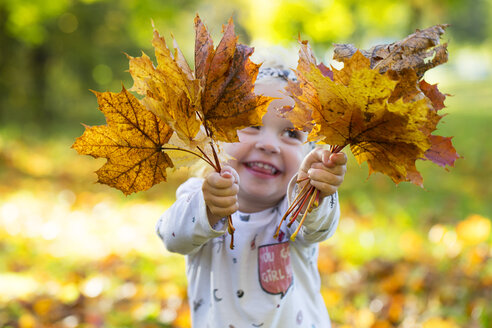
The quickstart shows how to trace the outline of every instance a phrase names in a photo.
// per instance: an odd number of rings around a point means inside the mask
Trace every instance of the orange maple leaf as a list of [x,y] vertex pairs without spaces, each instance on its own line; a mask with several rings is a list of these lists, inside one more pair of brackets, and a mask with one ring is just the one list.
[[99,108],[106,118],[107,125],[87,127],[83,135],[76,140],[72,147],[80,154],[90,155],[96,158],[106,158],[107,162],[96,172],[98,176],[98,182],[117,188],[127,195],[136,192],[148,189],[154,185],[166,180],[166,169],[174,166],[171,159],[162,149],[173,133],[172,129],[155,115],[149,111],[130,93],[124,87],[120,93],[102,92],[104,93],[94,92],[98,98]]
[[318,94],[312,83],[309,82],[309,78],[315,80],[320,78],[324,75],[317,74],[320,70],[315,70],[316,60],[310,47],[308,46],[307,41],[302,41],[299,35],[299,42],[301,46],[299,53],[298,67],[297,70],[298,82],[288,81],[286,88],[287,94],[292,94],[296,105],[292,107],[287,106],[279,110],[281,114],[289,118],[295,128],[308,132],[311,131],[314,126],[312,115],[313,110],[322,106],[317,95]]
[[236,131],[249,126],[261,125],[263,116],[273,98],[255,95],[253,89],[260,65],[251,62],[249,58],[253,52],[253,48],[237,43],[237,37],[234,32],[234,25],[231,17],[227,25],[223,27],[223,37],[216,49],[214,49],[212,40],[205,26],[197,15],[195,19],[196,40],[195,57],[195,77],[200,80],[203,90],[201,101],[201,108],[200,112],[207,127],[215,138],[220,141],[231,142],[239,141]]

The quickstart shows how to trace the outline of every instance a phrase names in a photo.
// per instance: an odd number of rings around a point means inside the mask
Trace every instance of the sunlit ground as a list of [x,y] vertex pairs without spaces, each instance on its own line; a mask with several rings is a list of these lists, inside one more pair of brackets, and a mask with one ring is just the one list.
[[[158,216],[174,201],[174,190],[186,177],[186,171],[178,172],[170,180],[145,192],[127,197],[108,187],[97,184],[94,172],[105,161],[77,155],[70,147],[74,139],[40,140],[14,138],[5,129],[0,136],[0,327],[189,327],[189,319],[183,257],[167,253],[153,230]],[[443,119],[442,136],[454,135],[455,146],[463,157],[448,171],[428,163],[418,165],[424,176],[425,190],[405,183],[395,187],[387,177],[374,175],[367,179],[367,166],[358,167],[351,157],[345,183],[340,193],[343,213],[339,228],[334,237],[321,245],[319,268],[322,275],[322,292],[335,327],[408,327],[439,328],[492,326],[492,255],[490,170],[491,152],[489,127],[492,123],[492,115],[489,109],[490,82],[461,83],[459,88],[451,86],[445,91],[459,95],[447,100],[449,116]]]

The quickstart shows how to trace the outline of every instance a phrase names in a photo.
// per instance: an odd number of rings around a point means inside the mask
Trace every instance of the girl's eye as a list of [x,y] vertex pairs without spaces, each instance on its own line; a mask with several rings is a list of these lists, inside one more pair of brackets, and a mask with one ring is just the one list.
[[301,133],[298,131],[294,129],[286,129],[283,134],[288,137],[290,138],[297,139],[301,139]]
[[241,133],[252,134],[257,134],[259,131],[261,127],[262,126],[250,126],[241,130]]

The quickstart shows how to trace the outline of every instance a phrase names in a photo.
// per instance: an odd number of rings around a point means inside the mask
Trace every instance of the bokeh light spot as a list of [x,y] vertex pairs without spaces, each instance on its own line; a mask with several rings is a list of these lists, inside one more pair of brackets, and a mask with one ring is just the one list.
[[58,26],[61,31],[68,34],[72,33],[76,31],[78,27],[78,20],[76,16],[70,13],[64,13],[59,17],[58,22]]
[[103,64],[98,64],[100,65],[95,66],[92,72],[92,74],[94,81],[101,85],[105,85],[111,82],[113,77],[112,69],[108,66]]

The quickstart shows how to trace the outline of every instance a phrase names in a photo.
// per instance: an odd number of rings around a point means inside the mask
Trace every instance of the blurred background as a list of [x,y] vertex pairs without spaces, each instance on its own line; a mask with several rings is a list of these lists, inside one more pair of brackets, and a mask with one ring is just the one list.
[[176,171],[167,182],[126,198],[121,192],[96,183],[94,171],[105,162],[76,154],[70,147],[84,129],[81,123],[96,125],[106,123],[90,90],[120,92],[122,82],[128,89],[132,84],[125,53],[139,57],[142,51],[153,57],[151,19],[167,39],[172,32],[191,64],[194,55],[193,18],[198,12],[218,44],[222,25],[233,16],[240,42],[255,46],[257,53],[276,52],[294,69],[297,61],[297,35],[310,41],[319,60],[331,64],[332,43],[352,43],[361,49],[402,39],[416,30],[443,23],[451,24],[441,40],[449,43],[449,62],[426,73],[426,81],[439,84],[440,90],[448,95],[438,135],[454,136],[453,143],[461,157],[449,171],[423,161],[417,164],[424,178],[424,189],[405,183],[396,186],[382,174],[368,175],[367,165],[358,166],[350,154],[346,180],[340,191],[342,218],[335,236],[322,244],[319,266],[322,277],[322,293],[335,327],[379,328],[394,327],[417,328],[492,327],[492,240],[491,225],[492,203],[492,148],[490,127],[492,123],[492,0],[324,0],[179,0],[23,0],[0,0],[0,327],[50,327],[190,327],[183,257],[167,253],[153,231],[158,216],[174,201],[175,188],[189,176],[186,170]]

